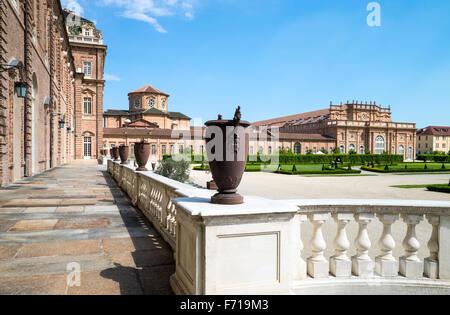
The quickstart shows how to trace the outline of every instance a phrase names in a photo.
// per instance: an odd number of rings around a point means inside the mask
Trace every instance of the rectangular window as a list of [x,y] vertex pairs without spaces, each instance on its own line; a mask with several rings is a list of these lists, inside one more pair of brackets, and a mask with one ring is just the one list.
[[162,154],[165,155],[166,153],[166,145],[162,145]]
[[135,149],[135,145],[133,144],[131,144],[131,154],[134,155],[135,154],[134,149]]
[[92,115],[92,99],[89,97],[84,97],[84,114],[87,115]]
[[174,153],[174,145],[171,145],[170,148],[170,154],[173,155]]
[[183,154],[184,149],[183,151],[183,145],[179,145],[179,154]]
[[202,144],[200,147],[200,153],[203,154],[204,152],[204,147]]
[[91,62],[84,62],[83,65],[83,71],[85,75],[90,76],[91,74],[91,70],[92,70],[91,66]]
[[152,145],[152,154],[153,156],[156,155],[156,145]]
[[89,29],[85,29],[85,34],[83,35],[87,36],[90,36],[90,30]]

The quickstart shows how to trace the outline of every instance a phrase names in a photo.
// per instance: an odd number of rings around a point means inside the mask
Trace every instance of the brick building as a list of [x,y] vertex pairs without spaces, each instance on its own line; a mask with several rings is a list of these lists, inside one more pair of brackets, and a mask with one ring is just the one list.
[[[416,136],[416,127],[414,123],[397,123],[391,121],[391,109],[378,106],[374,103],[353,101],[345,104],[337,105],[330,104],[328,109],[262,121],[251,124],[255,127],[279,128],[279,144],[268,144],[259,147],[259,151],[263,150],[266,154],[270,150],[290,149],[294,152],[304,154],[310,150],[315,154],[323,149],[329,152],[337,147],[343,153],[354,151],[359,154],[367,152],[378,154],[385,152],[403,155],[407,161],[415,158]],[[278,146],[271,148],[266,146]]]
[[[108,110],[103,113],[104,121],[103,138],[103,142],[105,149],[124,144],[131,146],[132,153],[134,144],[144,139],[152,145],[150,161],[156,161],[161,159],[163,154],[170,154],[184,152],[188,150],[195,151],[191,140],[182,141],[181,139],[184,134],[187,136],[191,131],[190,123],[191,119],[182,113],[178,112],[169,111],[169,94],[161,91],[149,85],[148,85],[128,94],[128,110]],[[199,144],[199,148],[203,145]]]
[[[88,133],[101,136],[101,123],[103,84],[102,78],[105,46],[95,42],[98,38],[98,31],[90,25],[94,35],[90,46],[83,45],[69,35],[65,23],[66,19],[72,17],[74,22],[81,21],[86,24],[86,20],[75,17],[68,11],[64,11],[59,0],[1,0],[0,5],[0,171],[0,186],[6,186],[26,176],[30,176],[81,157],[82,136]],[[84,95],[93,95],[93,110],[100,124],[84,123],[84,117],[80,112],[83,106],[82,99]],[[92,74],[90,78],[84,73],[82,63],[86,58],[92,59]],[[26,94],[22,96],[20,87],[27,87]]]
[[[3,0],[0,3],[0,63],[2,64],[0,78],[0,185],[6,186],[16,180],[67,162],[73,159],[74,147],[71,132],[67,127],[71,125],[74,106],[74,87],[72,82],[75,70],[69,40],[65,29],[63,11],[59,1]],[[21,98],[15,89],[22,83],[27,86],[26,98]]]
[[428,126],[417,131],[417,150],[418,154],[428,153],[433,152],[450,153],[450,127],[434,126]]
[[74,130],[75,128],[75,159],[94,159],[98,157],[103,141],[103,94],[105,82],[103,79],[104,68],[107,46],[103,45],[103,39],[101,31],[96,28],[93,22],[78,16],[68,10],[64,10],[64,14],[66,18],[66,26],[75,66],[75,79],[74,84],[75,96]]

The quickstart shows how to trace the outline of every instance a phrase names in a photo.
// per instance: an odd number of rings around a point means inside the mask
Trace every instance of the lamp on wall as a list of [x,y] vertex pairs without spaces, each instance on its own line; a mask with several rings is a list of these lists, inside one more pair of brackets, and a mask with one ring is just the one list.
[[71,123],[69,121],[67,124],[67,133],[71,133],[72,129],[71,127]]
[[59,126],[61,129],[64,128],[65,124],[65,116],[64,114],[60,114],[59,117]]
[[26,98],[28,88],[28,84],[25,82],[15,82],[15,92],[17,96],[17,97],[22,98]]

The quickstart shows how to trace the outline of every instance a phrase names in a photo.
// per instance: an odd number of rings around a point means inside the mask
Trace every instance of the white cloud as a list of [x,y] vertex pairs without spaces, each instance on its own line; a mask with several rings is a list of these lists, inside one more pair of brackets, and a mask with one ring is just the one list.
[[[167,31],[162,27],[157,19],[158,17],[180,16],[190,20],[194,19],[195,9],[195,0],[102,0],[102,4],[108,6],[120,8],[122,9],[121,16],[131,19],[142,21],[151,24],[159,33],[167,33]],[[74,0],[65,0],[68,1],[76,1]]]
[[122,80],[118,77],[112,74],[110,74],[104,73],[104,77],[103,75],[104,80],[109,81],[120,81]]
[[63,8],[67,8],[75,12],[76,15],[81,16],[84,14],[84,10],[83,8],[77,0],[63,0],[61,1]]

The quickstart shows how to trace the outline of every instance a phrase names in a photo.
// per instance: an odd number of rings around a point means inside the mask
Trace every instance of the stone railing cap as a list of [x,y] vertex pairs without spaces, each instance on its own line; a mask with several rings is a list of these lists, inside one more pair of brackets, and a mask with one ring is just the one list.
[[209,217],[228,216],[239,216],[246,215],[267,214],[295,213],[299,210],[296,205],[288,202],[277,200],[271,200],[259,197],[247,196],[244,199],[244,204],[238,205],[219,205],[210,203],[210,198],[201,198],[197,197],[191,198],[177,198],[173,200],[176,205],[184,210],[189,214],[193,216]]

